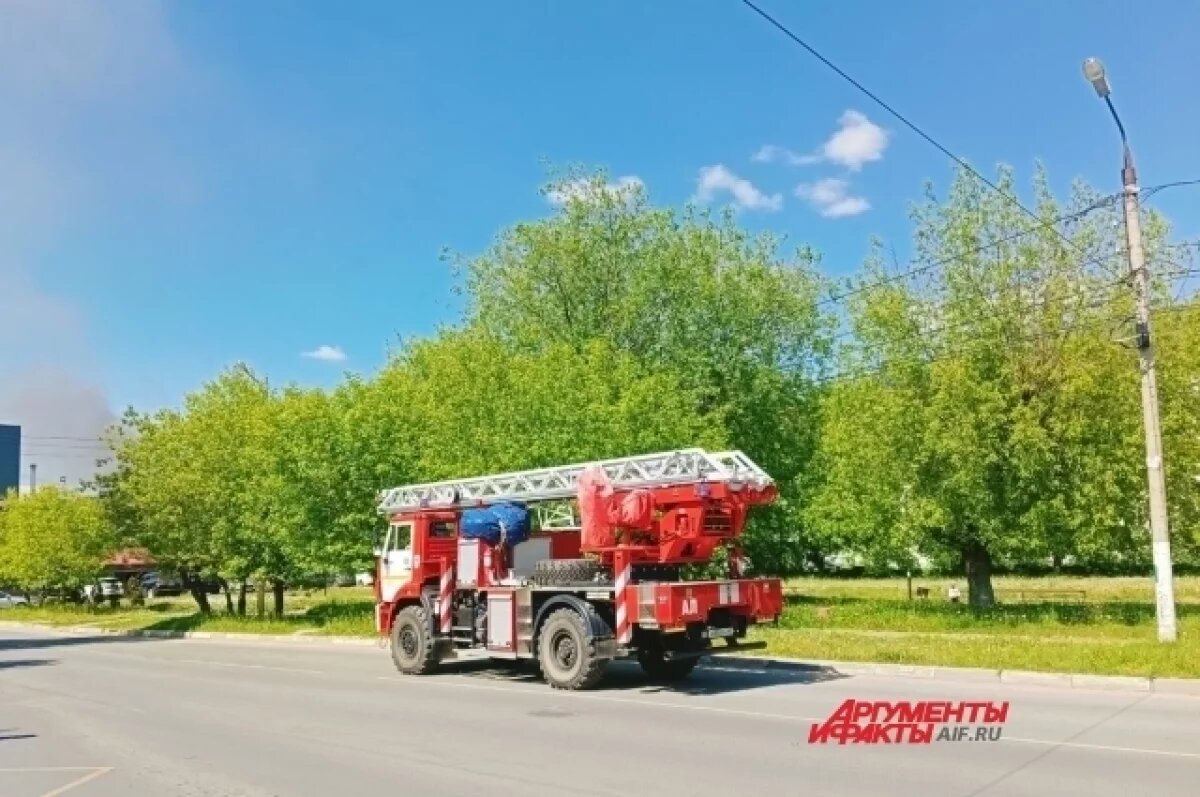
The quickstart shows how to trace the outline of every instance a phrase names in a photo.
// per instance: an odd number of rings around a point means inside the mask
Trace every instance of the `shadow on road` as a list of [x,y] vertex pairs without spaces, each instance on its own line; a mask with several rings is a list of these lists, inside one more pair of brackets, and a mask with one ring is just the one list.
[[23,667],[31,667],[56,665],[58,660],[38,658],[40,659],[0,659],[0,670]]
[[15,650],[27,650],[58,647],[95,644],[140,642],[153,641],[151,638],[130,636],[95,634],[97,635],[86,635],[31,637],[0,637],[0,652]]
[[[850,677],[833,668],[815,665],[811,667],[794,671],[769,671],[722,668],[719,659],[701,664],[686,680],[674,683],[657,682],[646,675],[636,663],[619,661],[610,664],[604,678],[594,691],[616,691],[646,693],[672,693],[686,695],[703,696],[737,692],[780,685],[812,684],[839,680]],[[528,662],[479,662],[445,663],[443,672],[476,679],[516,683],[542,683],[542,679],[534,666]]]
[[0,734],[0,742],[16,740],[21,740],[38,738],[36,734],[24,733],[22,734]]

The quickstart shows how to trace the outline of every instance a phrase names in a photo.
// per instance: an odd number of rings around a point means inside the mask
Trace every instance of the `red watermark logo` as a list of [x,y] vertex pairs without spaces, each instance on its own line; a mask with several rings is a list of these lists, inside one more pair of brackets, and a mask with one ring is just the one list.
[[1009,702],[892,701],[867,701],[847,699],[822,723],[812,724],[808,743],[869,744],[928,744],[934,741],[999,741],[1007,719]]

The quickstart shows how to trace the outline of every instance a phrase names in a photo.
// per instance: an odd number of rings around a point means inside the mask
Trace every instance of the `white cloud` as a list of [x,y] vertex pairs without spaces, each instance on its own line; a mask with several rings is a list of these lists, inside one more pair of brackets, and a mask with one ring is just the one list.
[[846,180],[835,178],[825,178],[812,183],[803,183],[797,186],[795,192],[796,196],[805,200],[825,218],[842,218],[861,214],[870,208],[870,204],[864,197],[850,194],[850,184]]
[[775,145],[764,145],[752,157],[752,161],[761,163],[784,162],[795,166],[809,165],[820,162],[826,162],[843,166],[853,171],[858,171],[867,163],[881,160],[890,138],[889,132],[869,120],[862,112],[847,109],[838,120],[838,129],[812,154],[803,154]]
[[773,145],[763,145],[752,157],[752,161],[761,163],[784,162],[794,165],[808,165],[819,161],[821,156],[800,154],[784,147]]
[[607,195],[616,197],[627,196],[637,191],[644,189],[644,181],[639,177],[630,175],[618,178],[615,182],[601,183],[595,180],[582,178],[562,184],[546,192],[546,198],[552,205],[561,206],[572,200],[582,200],[594,197],[598,195]]
[[869,120],[863,113],[852,110],[846,110],[839,119],[839,128],[822,147],[822,153],[825,159],[855,171],[860,170],[865,163],[881,160],[889,140],[889,133]]
[[783,200],[782,195],[777,193],[769,195],[761,191],[748,180],[739,177],[722,164],[702,167],[699,172],[695,197],[696,201],[705,203],[710,202],[719,194],[728,193],[732,198],[734,206],[739,209],[777,211],[781,209]]
[[338,346],[322,345],[313,350],[301,353],[301,356],[325,362],[342,362],[346,360],[347,356],[342,348]]

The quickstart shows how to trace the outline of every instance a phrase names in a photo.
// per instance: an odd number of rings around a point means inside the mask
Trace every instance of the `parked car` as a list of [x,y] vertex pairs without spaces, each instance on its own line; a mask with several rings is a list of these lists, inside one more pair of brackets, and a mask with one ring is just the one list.
[[28,601],[25,597],[5,592],[0,592],[0,608],[10,608],[28,605]]
[[151,571],[142,575],[142,587],[144,594],[148,597],[179,595],[184,592],[182,582],[177,578],[164,575],[157,571]]

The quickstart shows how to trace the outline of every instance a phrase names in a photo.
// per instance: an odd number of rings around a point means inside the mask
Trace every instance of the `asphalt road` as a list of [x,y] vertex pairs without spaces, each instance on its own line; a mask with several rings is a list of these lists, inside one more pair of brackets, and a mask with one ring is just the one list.
[[[592,795],[803,794],[938,797],[942,795],[1195,795],[1200,793],[1200,698],[897,678],[845,677],[822,671],[805,677],[699,670],[685,686],[669,689],[649,684],[635,667],[618,666],[598,692],[557,693],[521,670],[473,667],[438,676],[411,678],[396,675],[384,649],[338,646],[58,636],[0,630],[0,794],[4,797],[104,797],[136,795],[262,795],[339,797],[344,794],[433,795]],[[914,745],[810,745],[807,732],[846,699],[1010,701],[1009,717],[1000,741]]]

